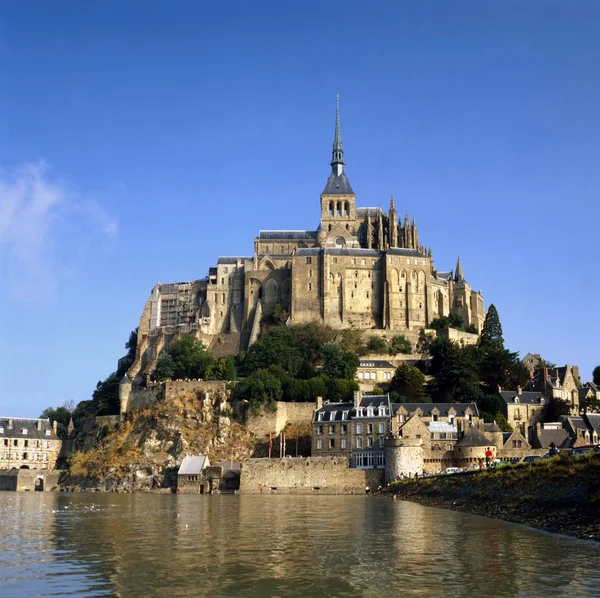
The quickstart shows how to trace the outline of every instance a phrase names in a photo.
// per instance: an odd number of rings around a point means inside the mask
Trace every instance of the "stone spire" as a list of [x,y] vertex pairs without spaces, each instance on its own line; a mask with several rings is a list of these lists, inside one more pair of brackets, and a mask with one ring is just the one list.
[[418,252],[419,248],[419,244],[418,233],[416,222],[416,220],[413,216],[412,227],[413,249],[417,250]]
[[378,250],[381,251],[385,249],[384,232],[382,213],[381,207],[378,212]]
[[373,227],[371,219],[370,211],[371,210],[367,209],[367,235],[366,233],[367,241],[367,247],[368,249],[372,249],[373,241]]
[[342,139],[340,131],[339,108],[339,95],[336,93],[336,115],[335,132],[333,145],[331,166],[334,173],[338,176],[342,174],[344,165]]
[[394,200],[393,194],[391,197],[389,213],[389,247],[398,247],[398,232],[397,215]]
[[455,282],[464,282],[464,275],[460,259],[460,257],[458,257],[455,273],[455,277],[454,278]]

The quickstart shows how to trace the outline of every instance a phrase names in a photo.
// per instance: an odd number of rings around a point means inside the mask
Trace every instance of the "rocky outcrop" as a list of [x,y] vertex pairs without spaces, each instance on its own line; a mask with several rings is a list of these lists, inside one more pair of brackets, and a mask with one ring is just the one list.
[[175,486],[177,469],[185,456],[190,454],[207,455],[212,463],[221,461],[242,460],[253,455],[255,441],[253,435],[233,419],[226,396],[216,392],[207,393],[183,392],[170,400],[156,403],[144,409],[135,410],[127,414],[127,418],[104,432],[93,430],[78,440],[79,449],[69,457],[69,475],[63,483],[63,488],[92,489],[106,491],[129,491],[169,489]]

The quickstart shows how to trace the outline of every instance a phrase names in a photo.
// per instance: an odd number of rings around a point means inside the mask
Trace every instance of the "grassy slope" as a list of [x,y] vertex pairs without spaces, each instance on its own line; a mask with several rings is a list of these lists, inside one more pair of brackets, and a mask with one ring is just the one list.
[[590,454],[577,458],[569,458],[565,454],[551,459],[541,460],[534,463],[502,467],[495,470],[476,471],[459,474],[403,481],[390,484],[384,491],[400,498],[430,505],[492,517],[523,524],[555,532],[600,540],[600,454]]

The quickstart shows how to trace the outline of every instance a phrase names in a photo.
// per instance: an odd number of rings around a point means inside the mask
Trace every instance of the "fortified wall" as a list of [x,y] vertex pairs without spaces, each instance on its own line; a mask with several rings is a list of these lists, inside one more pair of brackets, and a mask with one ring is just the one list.
[[0,472],[0,491],[54,491],[58,490],[58,480],[65,471],[59,470],[14,469],[14,470],[4,471]]
[[246,494],[270,493],[275,494],[365,494],[365,488],[376,489],[379,485],[383,485],[384,473],[382,469],[362,469],[350,468],[347,457],[320,457],[298,458],[286,457],[282,459],[249,459],[243,462],[241,467],[240,492]]
[[168,381],[160,383],[153,383],[145,388],[133,388],[130,379],[125,376],[120,385],[119,390],[121,418],[125,416],[129,411],[148,407],[159,401],[169,401],[181,394],[193,393],[198,395],[215,394],[221,399],[223,409],[226,405],[230,395],[226,381],[182,380]]

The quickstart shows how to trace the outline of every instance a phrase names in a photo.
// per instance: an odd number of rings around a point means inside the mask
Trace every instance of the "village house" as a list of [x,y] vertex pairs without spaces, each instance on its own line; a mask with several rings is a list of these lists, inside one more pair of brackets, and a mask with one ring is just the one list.
[[546,367],[539,369],[532,373],[532,377],[529,386],[529,391],[541,392],[548,400],[557,399],[564,401],[570,405],[572,415],[578,415],[580,410],[579,395],[579,371],[577,366],[572,366],[566,365],[563,367],[550,369]]
[[393,377],[396,367],[390,362],[386,360],[360,360],[356,376],[361,391],[366,392],[373,391],[375,387],[382,385],[388,385]]
[[542,421],[544,417],[545,409],[548,403],[548,399],[542,391],[523,391],[521,387],[517,387],[517,391],[509,391],[501,390],[499,393],[503,401],[503,411],[509,425],[515,430],[519,430],[530,443],[533,437],[533,432],[537,423]]
[[55,468],[57,459],[63,442],[57,437],[57,422],[52,422],[48,419],[37,419],[2,417],[0,421],[0,469],[41,469],[50,470]]

